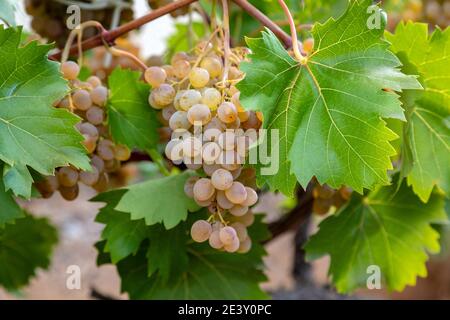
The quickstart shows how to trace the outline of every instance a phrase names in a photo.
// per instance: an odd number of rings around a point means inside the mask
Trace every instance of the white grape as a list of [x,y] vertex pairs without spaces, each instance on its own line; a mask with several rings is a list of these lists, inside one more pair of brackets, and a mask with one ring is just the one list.
[[223,70],[222,61],[217,57],[212,56],[208,56],[204,58],[203,58],[200,64],[201,67],[207,70],[211,77],[211,78],[215,78],[220,76],[221,75]]
[[221,149],[219,145],[217,143],[213,142],[207,142],[207,143],[203,145],[202,152],[202,157],[205,162],[209,164],[213,163],[217,160],[221,153]]
[[217,249],[221,249],[224,245],[220,239],[220,231],[218,230],[213,230],[209,238],[209,244],[212,248]]
[[73,80],[77,78],[79,74],[80,70],[80,68],[77,63],[76,63],[72,61],[67,61],[61,64],[61,72],[63,73],[63,77],[68,80]]
[[217,111],[217,115],[219,119],[223,122],[227,124],[234,122],[237,118],[237,111],[235,105],[230,102],[224,102],[218,107]]
[[201,178],[195,183],[193,191],[195,199],[199,200],[200,201],[205,201],[212,197],[214,195],[215,191],[214,187],[212,184],[210,179],[206,178]]
[[258,196],[255,190],[249,187],[245,187],[245,188],[247,192],[247,197],[243,203],[241,205],[249,207],[255,205],[258,199]]
[[233,131],[229,130],[226,131],[220,134],[218,141],[219,144],[223,150],[233,150],[235,147],[236,141],[236,137]]
[[90,96],[92,100],[96,105],[100,106],[104,106],[106,103],[108,96],[108,89],[105,87],[100,85],[96,87],[90,92]]
[[239,222],[235,222],[230,225],[230,226],[235,229],[236,233],[238,238],[241,242],[248,238],[248,232],[246,226]]
[[221,94],[217,89],[213,88],[207,88],[203,93],[202,95],[201,102],[209,107],[211,111],[215,111],[220,103],[222,98]]
[[75,92],[72,97],[73,102],[76,108],[80,110],[85,111],[91,107],[92,105],[92,100],[89,92],[83,89],[82,89],[75,91]]
[[187,113],[187,116],[190,123],[194,125],[200,124],[203,125],[207,123],[211,118],[211,112],[209,108],[205,105],[203,104],[196,104],[191,107]]
[[236,231],[235,230],[235,229],[229,226],[228,226],[221,228],[219,233],[220,239],[224,245],[228,245],[232,244],[235,240],[238,240]]
[[209,82],[210,78],[210,76],[207,70],[202,68],[195,67],[194,69],[193,67],[189,73],[189,80],[191,84],[194,88],[203,88]]
[[231,187],[231,186],[233,182],[233,178],[232,174],[228,171],[224,169],[218,169],[212,174],[211,178],[211,182],[216,189],[219,190],[225,190]]
[[212,232],[212,228],[210,224],[210,223],[204,220],[198,220],[192,225],[191,230],[191,236],[193,240],[200,243],[205,241],[208,240]]
[[227,210],[232,208],[235,205],[230,201],[229,201],[224,192],[219,190],[218,192],[217,190],[216,198],[217,204],[222,208]]
[[228,199],[229,200],[233,203],[236,204],[240,204],[244,202],[246,200],[247,196],[247,191],[245,187],[242,183],[236,181],[234,182],[233,182],[230,188],[226,190],[225,189],[225,194]]
[[153,88],[157,88],[158,87],[166,81],[167,76],[166,71],[162,68],[156,66],[152,66],[152,67],[147,68],[144,74],[145,81],[150,84]]
[[200,92],[196,90],[191,89],[189,90],[185,90],[180,96],[178,102],[179,107],[184,111],[188,111],[190,107],[201,102],[202,97]]
[[176,111],[169,120],[169,125],[172,130],[181,129],[188,129],[191,127],[191,123],[189,121],[187,117],[187,113],[183,111]]

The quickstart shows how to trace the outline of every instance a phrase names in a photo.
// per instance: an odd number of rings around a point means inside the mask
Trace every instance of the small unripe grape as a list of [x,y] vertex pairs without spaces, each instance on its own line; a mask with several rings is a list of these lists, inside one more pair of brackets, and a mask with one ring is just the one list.
[[67,61],[61,64],[61,71],[63,75],[64,78],[68,80],[73,80],[77,78],[79,74],[80,70],[80,68],[77,63],[76,63],[72,61]]
[[213,142],[207,142],[207,143],[203,145],[202,152],[202,157],[205,162],[208,163],[212,164],[213,163],[217,160],[221,153],[221,149],[219,145],[217,143]]
[[258,199],[258,196],[255,190],[251,188],[247,187],[245,187],[245,188],[247,192],[247,196],[246,200],[240,205],[249,207],[255,205]]
[[209,108],[206,105],[202,104],[196,104],[191,107],[187,113],[187,117],[190,123],[194,125],[195,124],[200,123],[203,125],[207,123],[211,118],[211,112]]
[[245,187],[242,183],[238,182],[234,181],[236,182],[233,182],[230,188],[226,190],[225,189],[225,194],[228,199],[229,200],[233,203],[235,204],[239,204],[243,203],[246,199],[247,197],[247,191]]
[[62,186],[67,187],[71,187],[75,185],[78,181],[79,177],[79,175],[78,171],[73,168],[69,167],[62,167],[58,172],[58,181],[61,187]]
[[217,190],[216,198],[217,204],[222,208],[227,210],[232,208],[235,205],[230,201],[229,201],[224,192],[219,190],[218,192]]
[[207,70],[202,68],[195,67],[194,69],[193,67],[189,73],[189,80],[191,84],[194,88],[203,88],[209,82],[210,78],[210,76]]
[[200,243],[205,241],[208,240],[212,232],[212,228],[210,224],[210,223],[204,220],[198,220],[192,225],[191,230],[191,236],[193,240]]
[[166,106],[168,107],[163,108],[161,114],[163,119],[167,121],[169,121],[171,116],[177,111],[172,105]]
[[96,140],[98,139],[99,135],[98,129],[92,124],[87,122],[82,122],[84,123],[80,123],[78,127],[81,134],[85,134],[88,135]]
[[78,197],[79,193],[79,189],[78,184],[75,184],[75,185],[68,187],[61,186],[59,189],[59,191],[61,195],[64,199],[68,201],[72,201],[76,199]]
[[59,101],[59,103],[57,105],[58,108],[62,108],[70,110],[70,100],[66,97]]
[[93,153],[95,151],[96,147],[96,143],[97,139],[86,134],[83,134],[84,140],[83,142],[82,142],[86,149],[89,154]]
[[87,82],[91,84],[93,88],[94,88],[101,85],[102,84],[100,79],[96,76],[90,76],[87,80]]
[[150,84],[153,88],[157,88],[158,87],[166,81],[167,76],[166,72],[163,68],[154,66],[147,68],[144,74],[145,81]]
[[239,249],[237,251],[238,253],[242,253],[242,254],[246,253],[250,251],[252,246],[252,242],[250,238],[248,236],[246,239],[240,242]]
[[111,141],[105,139],[100,141],[99,142],[97,148],[97,153],[102,159],[106,161],[113,160],[114,158],[114,156],[113,145]]
[[72,100],[74,104],[77,109],[85,111],[89,109],[92,105],[92,101],[89,92],[83,89],[82,89],[75,91],[75,92],[72,97]]
[[195,157],[201,154],[202,148],[202,142],[198,139],[194,137],[189,137],[183,141],[183,155],[189,157]]
[[95,104],[99,106],[104,106],[106,103],[108,96],[108,89],[105,87],[101,85],[100,85],[96,87],[90,92],[90,96],[92,100],[94,103]]
[[166,84],[161,84],[158,88],[154,88],[149,96],[153,96],[153,100],[156,105],[159,106],[163,107],[168,105],[172,103],[176,94],[174,89],[170,85]]
[[231,123],[235,121],[237,117],[237,111],[233,103],[228,102],[224,102],[218,107],[217,111],[217,115],[220,120],[225,123]]
[[99,125],[103,123],[104,119],[104,111],[103,109],[98,107],[93,106],[87,110],[86,113],[86,118],[91,124],[95,125]]
[[183,111],[176,111],[169,120],[169,125],[172,130],[183,129],[188,129],[192,126],[187,116],[187,112]]
[[229,130],[226,131],[220,134],[218,141],[218,142],[220,146],[223,150],[233,150],[235,147],[236,141],[236,137],[233,131]]
[[173,64],[175,77],[176,76],[179,79],[183,79],[188,76],[189,73],[191,68],[189,62],[185,60],[178,60]]
[[174,139],[168,142],[165,149],[165,154],[167,158],[173,161],[178,161],[183,159],[183,145],[182,141]]
[[185,90],[181,95],[179,98],[178,103],[179,107],[183,110],[188,112],[189,108],[196,104],[197,104],[201,101],[202,97],[199,91],[191,89],[189,90]]
[[213,173],[211,177],[211,181],[214,187],[218,190],[225,190],[231,187],[231,186],[233,182],[233,178],[230,172],[224,169],[218,169]]
[[207,174],[208,176],[212,176],[213,173],[220,168],[221,168],[221,166],[217,164],[213,164],[205,163],[203,165],[203,169],[206,175]]
[[102,175],[101,173],[100,176],[97,182],[97,183],[92,186],[96,191],[101,193],[102,192],[106,191],[108,188],[109,181],[109,177],[107,173],[105,171]]
[[195,183],[193,191],[194,195],[194,197],[200,201],[205,201],[207,200],[214,195],[215,191],[210,179],[206,178],[201,178]]
[[208,56],[204,58],[203,58],[200,64],[201,68],[203,68],[207,70],[211,78],[215,78],[220,76],[221,75],[223,70],[222,61],[217,57],[212,56]]
[[222,99],[221,93],[216,89],[214,88],[207,88],[203,93],[202,97],[201,102],[209,107],[211,111],[215,111],[220,103]]
[[102,172],[104,169],[104,160],[102,159],[98,156],[97,155],[93,155],[91,158],[91,162],[92,166],[95,166],[99,172]]
[[188,178],[185,183],[184,187],[184,191],[187,196],[191,198],[195,197],[194,196],[193,189],[195,184],[199,179],[199,177],[195,176]]
[[218,230],[213,230],[209,238],[209,244],[212,248],[217,249],[221,249],[224,245],[220,239],[220,231]]
[[245,225],[239,222],[235,222],[229,225],[235,229],[237,236],[240,242],[241,242],[248,238],[248,234],[247,229]]
[[114,158],[119,161],[126,161],[130,158],[131,154],[131,151],[127,146],[118,144],[119,145],[115,145],[113,149],[114,153]]
[[203,141],[207,141],[216,142],[218,141],[220,134],[221,136],[222,131],[216,128],[209,128],[205,130],[203,134]]
[[236,240],[234,239],[238,240],[236,230],[233,228],[229,226],[227,226],[220,229],[219,233],[220,239],[224,245],[229,245],[231,244]]
[[84,171],[80,173],[80,181],[86,185],[90,186],[94,185],[98,181],[100,174],[98,170],[94,165],[91,172]]

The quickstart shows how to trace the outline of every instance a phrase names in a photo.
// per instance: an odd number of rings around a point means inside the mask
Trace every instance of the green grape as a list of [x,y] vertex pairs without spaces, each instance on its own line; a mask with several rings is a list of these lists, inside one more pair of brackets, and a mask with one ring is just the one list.
[[179,106],[182,110],[187,111],[194,105],[199,103],[201,101],[202,97],[199,91],[191,89],[189,90],[183,90],[182,93],[179,98],[178,103]]
[[208,56],[204,58],[203,58],[200,64],[200,67],[206,69],[208,72],[211,78],[215,78],[220,76],[222,73],[223,69],[222,62],[219,57],[215,56]]
[[202,95],[201,102],[209,107],[211,111],[213,111],[217,110],[219,104],[220,104],[222,97],[220,93],[217,89],[213,88],[207,88],[203,93]]
[[195,67],[194,69],[193,67],[189,73],[189,80],[191,84],[194,88],[201,88],[205,87],[208,83],[210,79],[210,76],[207,70],[202,68]]
[[154,66],[147,68],[144,74],[145,81],[150,84],[153,88],[157,88],[158,87],[166,81],[167,76],[166,72],[163,68]]
[[169,126],[172,130],[183,129],[188,129],[192,126],[187,116],[187,112],[183,111],[176,111],[169,120]]

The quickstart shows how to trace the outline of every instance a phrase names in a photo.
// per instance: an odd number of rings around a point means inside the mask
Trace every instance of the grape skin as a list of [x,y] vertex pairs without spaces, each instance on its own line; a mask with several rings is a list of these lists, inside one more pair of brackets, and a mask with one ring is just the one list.
[[233,182],[233,178],[232,174],[228,171],[224,169],[218,169],[213,173],[211,177],[211,181],[214,187],[218,190],[225,190],[231,187],[231,186]]
[[198,220],[192,225],[191,230],[191,236],[193,240],[200,243],[208,240],[212,232],[212,228],[208,221],[202,220]]
[[80,67],[75,62],[71,61],[67,61],[61,64],[61,71],[63,75],[64,78],[68,80],[73,80],[77,78],[79,74],[80,70]]

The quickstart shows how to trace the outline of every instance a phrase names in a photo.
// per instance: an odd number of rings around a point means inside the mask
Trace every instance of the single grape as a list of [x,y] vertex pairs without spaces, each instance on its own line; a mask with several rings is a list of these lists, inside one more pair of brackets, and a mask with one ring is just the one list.
[[79,189],[78,184],[74,184],[76,185],[70,186],[71,187],[60,186],[59,191],[61,195],[64,199],[68,201],[72,201],[76,199],[78,197],[79,193]]
[[57,175],[58,175],[58,181],[60,185],[66,187],[70,187],[74,186],[78,182],[79,176],[79,174],[77,170],[71,167],[64,167],[60,168]]
[[238,118],[240,122],[240,123],[248,121],[248,120],[250,116],[250,111],[246,110],[247,111],[238,112]]
[[91,162],[92,166],[95,166],[99,172],[105,171],[104,170],[104,160],[102,159],[97,155],[93,155],[91,158]]
[[238,217],[236,217],[236,219],[239,223],[240,222],[247,227],[251,226],[254,222],[255,218],[253,212],[249,210],[245,215]]
[[207,85],[210,79],[210,76],[207,70],[202,68],[195,67],[194,66],[189,73],[189,80],[191,84],[194,88],[202,88],[206,85]]
[[200,92],[196,90],[191,89],[189,90],[184,90],[182,94],[180,96],[178,102],[179,107],[184,111],[188,111],[190,107],[200,102],[202,98],[202,96]]
[[76,63],[72,61],[67,61],[61,64],[61,71],[63,75],[64,78],[68,80],[73,80],[77,78],[79,74],[80,70],[80,68],[77,63]]
[[222,228],[221,228],[219,232],[220,239],[224,245],[228,245],[232,244],[235,240],[236,238],[238,241],[236,230],[233,228],[229,226],[227,226]]
[[201,178],[195,183],[193,191],[195,199],[199,200],[200,201],[205,201],[212,197],[214,195],[215,191],[210,179],[206,178]]
[[203,125],[207,123],[211,118],[211,112],[209,108],[205,105],[203,104],[196,104],[191,107],[187,113],[187,117],[190,123],[194,125],[200,124]]
[[202,95],[201,102],[209,107],[211,111],[215,111],[220,103],[222,99],[221,93],[216,89],[214,88],[207,88],[203,93]]
[[114,156],[113,145],[111,141],[104,139],[98,142],[97,150],[97,154],[104,160],[106,161],[113,160],[114,158]]
[[86,185],[90,186],[94,185],[98,181],[100,174],[98,170],[94,165],[91,172],[86,171],[82,171],[80,174],[80,181]]
[[59,103],[57,105],[58,108],[62,108],[70,110],[71,106],[70,105],[70,100],[66,97],[59,101]]
[[127,146],[118,144],[116,145],[115,145],[113,149],[114,153],[114,158],[119,161],[128,161],[131,155],[131,151]]
[[84,122],[79,124],[78,128],[81,134],[85,134],[97,140],[99,136],[99,132],[97,128],[92,124],[88,122]]
[[188,178],[185,183],[184,188],[185,193],[188,197],[193,198],[194,196],[193,189],[195,184],[199,179],[199,177],[195,176]]
[[144,74],[145,81],[150,84],[153,88],[157,88],[158,87],[166,81],[167,76],[166,72],[163,68],[155,66],[154,66],[147,68]]
[[167,158],[173,161],[178,161],[183,159],[183,142],[180,140],[175,139],[168,142],[165,149],[165,154]]
[[109,181],[109,177],[107,173],[105,171],[102,175],[101,173],[100,176],[97,182],[97,183],[92,186],[96,191],[100,193],[106,191],[108,188]]
[[171,63],[173,67],[178,61],[188,61],[190,57],[189,56],[187,53],[181,51],[176,53],[175,53],[171,59]]
[[314,46],[314,39],[311,37],[306,39],[303,42],[303,48],[304,52],[308,54],[308,55],[312,53]]
[[248,236],[246,239],[240,242],[239,249],[237,251],[238,253],[242,253],[242,254],[246,253],[250,251],[252,246],[252,242],[250,238]]
[[90,92],[90,96],[92,100],[94,103],[95,104],[99,106],[104,106],[106,103],[108,96],[108,89],[105,87],[101,85],[100,85],[96,87]]
[[92,105],[92,100],[88,91],[83,89],[82,89],[75,91],[75,92],[72,97],[72,100],[76,108],[80,110],[85,111],[89,109]]
[[183,79],[188,76],[189,73],[191,68],[189,62],[185,60],[178,60],[173,64],[174,70],[174,75],[179,79]]
[[205,241],[208,240],[212,232],[212,228],[210,224],[210,223],[204,220],[198,220],[192,225],[191,230],[191,236],[193,240],[200,243]]
[[93,88],[100,86],[102,84],[100,79],[96,76],[90,76],[87,80],[87,82],[91,84]]
[[224,102],[218,107],[217,111],[217,115],[220,120],[226,124],[234,122],[237,118],[237,111],[235,105],[230,102]]
[[223,69],[222,62],[219,57],[215,56],[208,56],[204,58],[203,58],[200,64],[200,67],[206,69],[208,72],[211,78],[215,78],[220,76],[222,73]]
[[213,173],[220,168],[221,168],[221,166],[217,164],[213,164],[205,163],[203,165],[203,169],[206,175],[207,174],[208,176],[212,176]]
[[244,122],[243,122],[241,127],[246,130],[253,129],[258,129],[260,125],[260,123],[256,114],[254,111],[249,111],[248,119]]
[[226,190],[225,189],[225,194],[228,199],[229,200],[233,203],[236,204],[240,204],[244,202],[246,200],[247,196],[247,191],[245,187],[242,183],[236,181],[234,182],[233,182],[230,188]]
[[195,137],[191,136],[183,141],[183,155],[189,157],[195,157],[201,154],[202,148],[202,142],[198,139]]
[[236,142],[236,137],[233,131],[231,130],[227,130],[219,135],[218,143],[223,150],[232,150],[235,148]]
[[187,116],[187,112],[183,111],[176,111],[169,120],[169,125],[172,130],[181,129],[188,129],[192,126]]
[[248,233],[247,229],[245,225],[239,222],[235,222],[229,225],[235,229],[237,236],[240,242],[241,242],[248,238]]
[[94,106],[93,106],[87,110],[86,113],[86,118],[91,124],[95,125],[99,125],[103,123],[104,119],[104,110],[101,108]]
[[224,245],[220,239],[220,231],[218,230],[213,230],[209,238],[209,244],[212,248],[217,249],[221,249]]
[[167,121],[169,121],[172,115],[177,111],[174,107],[175,106],[170,105],[162,109],[162,117]]
[[245,188],[247,192],[247,197],[243,203],[240,205],[249,207],[255,205],[258,199],[258,196],[255,190],[249,187],[245,187]]
[[233,183],[233,178],[232,174],[228,171],[224,169],[218,169],[212,174],[211,178],[211,182],[216,189],[219,190],[225,190],[229,188],[230,188]]
[[241,204],[236,204],[230,209],[229,210],[230,214],[234,215],[232,216],[237,216],[237,217],[245,215],[248,211],[249,210],[247,206],[239,205]]
[[[154,103],[158,106],[162,107],[167,106],[173,102],[175,95],[176,94],[174,89],[170,85],[166,84],[162,84],[158,87],[153,89],[150,95],[153,99]],[[156,106],[151,105],[154,107]]]
[[223,246],[224,250],[230,253],[233,253],[238,251],[240,244],[239,239],[235,238],[231,244],[225,245]]
[[227,197],[225,195],[224,191],[217,190],[216,199],[217,203],[219,206],[220,207],[227,210],[231,209],[234,205],[233,203],[229,201]]
[[161,68],[165,71],[167,78],[171,78],[175,77],[174,68],[172,65],[163,65]]
[[96,145],[97,139],[86,134],[83,134],[83,138],[84,138],[83,142],[82,142],[86,149],[89,154],[93,153],[95,151],[96,147]]

